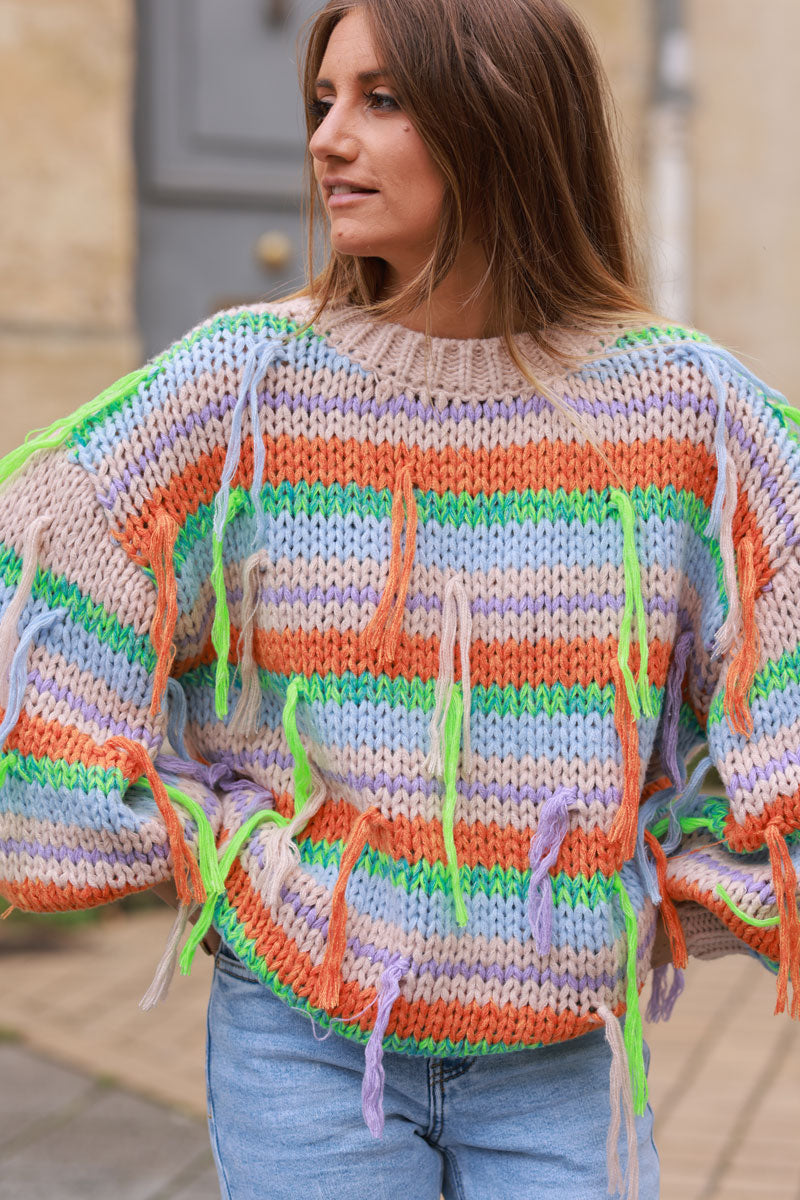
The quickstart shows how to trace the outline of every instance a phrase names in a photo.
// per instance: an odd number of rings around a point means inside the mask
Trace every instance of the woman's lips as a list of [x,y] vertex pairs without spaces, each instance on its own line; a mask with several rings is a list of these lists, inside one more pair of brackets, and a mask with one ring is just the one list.
[[367,191],[365,192],[354,192],[334,194],[330,194],[328,198],[328,203],[329,207],[339,207],[365,199],[378,193],[374,191]]

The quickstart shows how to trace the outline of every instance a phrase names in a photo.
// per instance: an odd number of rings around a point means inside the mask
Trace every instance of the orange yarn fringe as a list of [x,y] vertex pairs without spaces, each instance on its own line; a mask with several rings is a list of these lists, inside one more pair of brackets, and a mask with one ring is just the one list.
[[755,602],[758,590],[754,562],[753,545],[750,537],[744,537],[738,548],[737,557],[741,597],[743,642],[728,671],[724,697],[724,708],[731,730],[735,733],[751,736],[753,732],[753,722],[748,703],[748,695],[752,686],[761,651],[760,636],[755,621]]
[[688,955],[685,938],[675,904],[667,890],[667,859],[662,845],[650,830],[645,830],[644,838],[654,858],[659,888],[661,895],[661,911],[665,929],[669,940],[674,968],[684,969],[688,964]]
[[200,869],[186,842],[182,827],[177,814],[170,802],[165,788],[144,745],[122,737],[113,737],[105,743],[105,749],[119,751],[128,761],[130,773],[125,775],[131,782],[145,775],[152,790],[155,801],[164,820],[173,861],[173,868],[177,894],[182,903],[189,904],[194,900],[199,903],[204,903],[206,895]]
[[[417,519],[417,512],[410,466],[405,465],[399,469],[395,482],[392,505],[391,531],[392,545],[388,580],[377,608],[365,630],[366,645],[380,661],[385,657],[391,660],[395,657],[404,612],[407,589],[414,559]],[[401,534],[403,522],[403,502],[404,498],[407,514],[406,544],[402,557],[403,563],[401,572]],[[384,627],[395,591],[398,593],[395,611],[388,626]]]
[[174,569],[174,548],[179,528],[177,522],[163,510],[158,514],[150,542],[150,563],[154,572],[157,591],[157,602],[150,629],[151,638],[157,657],[150,710],[150,715],[155,717],[161,710],[161,703],[175,655],[173,640],[177,617],[177,590]]
[[338,1003],[341,983],[341,970],[346,944],[346,930],[347,908],[345,901],[345,893],[349,877],[367,842],[387,823],[377,808],[373,807],[361,813],[352,828],[340,862],[339,872],[333,892],[326,950],[318,977],[317,1006],[331,1011]]
[[788,985],[791,980],[793,992],[790,1014],[793,1019],[800,1019],[800,920],[796,898],[797,884],[796,873],[785,841],[778,824],[768,824],[765,830],[765,841],[769,851],[779,916],[779,971],[777,985],[778,991],[775,1013],[784,1012],[788,1001]]
[[615,687],[614,719],[622,750],[624,781],[622,802],[609,839],[620,844],[626,859],[632,858],[635,852],[640,799],[639,776],[640,767],[639,756],[638,729],[631,707],[624,681],[618,662],[614,660],[610,666]]

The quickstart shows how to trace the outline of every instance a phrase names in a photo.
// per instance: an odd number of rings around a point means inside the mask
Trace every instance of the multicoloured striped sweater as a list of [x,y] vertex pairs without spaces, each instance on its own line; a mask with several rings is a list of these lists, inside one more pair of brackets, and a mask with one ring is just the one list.
[[[0,893],[21,909],[54,911],[104,903],[175,876],[183,902],[204,904],[180,957],[184,971],[209,922],[278,997],[367,1046],[365,1117],[380,1131],[381,1051],[450,1056],[503,1052],[575,1037],[627,1012],[625,1039],[638,1111],[645,1101],[638,994],[649,972],[658,909],[662,911],[677,968],[686,961],[686,937],[705,954],[740,946],[775,966],[779,1007],[800,1008],[800,946],[795,869],[800,853],[800,459],[793,410],[725,350],[691,329],[615,327],[594,338],[562,332],[561,346],[580,357],[565,367],[519,336],[542,387],[526,382],[496,339],[432,340],[427,361],[424,335],[339,306],[307,330],[308,298],[221,313],[0,464],[0,740]],[[717,768],[726,794],[709,798],[700,789],[708,766]]]

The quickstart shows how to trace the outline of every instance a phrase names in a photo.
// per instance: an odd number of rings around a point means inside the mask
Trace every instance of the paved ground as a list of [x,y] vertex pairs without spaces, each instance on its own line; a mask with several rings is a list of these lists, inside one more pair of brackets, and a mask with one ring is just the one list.
[[[0,1200],[211,1200],[219,1197],[206,1131],[203,1074],[204,1019],[211,961],[198,952],[191,977],[177,977],[166,1003],[146,1014],[136,1004],[148,985],[172,920],[167,908],[130,913],[112,906],[97,923],[69,934],[67,951],[0,953]],[[755,1194],[774,1200],[800,1200],[800,1024],[773,1015],[774,979],[750,959],[732,958],[715,963],[691,963],[685,992],[670,1023],[645,1027],[652,1050],[651,1087],[663,1173],[662,1200],[751,1200]]]

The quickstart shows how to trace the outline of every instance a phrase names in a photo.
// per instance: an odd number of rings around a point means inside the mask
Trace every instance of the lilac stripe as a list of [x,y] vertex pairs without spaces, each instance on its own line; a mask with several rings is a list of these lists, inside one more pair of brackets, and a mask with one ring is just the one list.
[[[341,786],[360,791],[384,791],[391,795],[402,790],[420,792],[427,796],[436,796],[440,789],[439,781],[416,777],[407,777],[403,773],[391,775],[385,772],[378,772],[374,775],[353,772],[341,773],[327,772],[326,777]],[[483,781],[475,781],[459,791],[459,795],[471,801],[477,800],[499,799],[503,804],[542,803],[551,794],[548,788],[524,785],[518,789]],[[277,769],[291,770],[295,762],[290,754],[256,749],[238,754],[227,751],[218,754],[216,759],[245,774],[249,767],[255,766],[266,772]],[[621,793],[617,787],[607,789],[591,788],[585,791],[578,789],[577,796],[587,805],[599,802],[606,808],[620,804]]]
[[80,713],[85,720],[94,722],[102,729],[109,730],[115,735],[121,735],[133,740],[139,740],[148,746],[153,746],[156,742],[155,735],[144,726],[132,728],[126,721],[113,721],[110,716],[101,714],[98,708],[92,704],[88,704],[66,687],[59,688],[54,680],[46,679],[37,671],[28,674],[28,682],[35,686],[39,694],[50,694],[58,701],[66,701],[71,711]]
[[692,854],[692,860],[703,863],[712,868],[717,875],[722,874],[727,878],[742,883],[747,888],[748,892],[757,894],[765,905],[776,903],[774,890],[769,881],[757,879],[747,872],[735,869],[709,855],[698,852]]
[[140,863],[148,863],[154,858],[165,860],[170,852],[169,845],[151,842],[151,849],[148,853],[134,852],[124,853],[120,851],[108,852],[97,850],[88,850],[80,847],[72,848],[62,845],[45,844],[37,840],[28,840],[22,841],[12,838],[0,839],[0,854],[7,856],[14,854],[28,854],[34,857],[57,862],[69,861],[75,864],[86,863],[93,865],[104,863],[111,865],[124,864],[130,866]]
[[[570,986],[573,990],[594,989],[601,987],[615,988],[623,977],[624,967],[615,976],[604,972],[595,977],[587,973],[579,977],[568,973],[558,974],[548,967],[540,971],[532,966],[522,969],[512,963],[502,970],[497,964],[487,967],[480,964],[469,965],[457,961],[437,962],[429,958],[420,963],[412,962],[411,973],[417,976],[430,975],[436,978],[444,975],[452,979],[457,977],[469,980],[477,976],[485,982],[491,979],[497,979],[504,983],[510,980],[525,982],[531,981],[539,985],[552,983],[559,987]],[[300,896],[284,887],[280,890],[282,901],[290,903],[297,917],[304,919],[310,930],[318,930],[327,938],[328,917],[317,913],[315,906],[302,903]],[[372,962],[382,962],[385,966],[391,961],[392,951],[380,949],[371,943],[362,943],[357,936],[347,940],[347,945],[356,957],[365,957]]]
[[749,792],[753,791],[757,782],[769,781],[774,774],[785,771],[790,767],[800,765],[800,750],[787,750],[778,758],[769,758],[765,767],[755,764],[747,774],[735,773],[730,776],[729,791],[740,788]]

